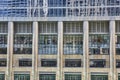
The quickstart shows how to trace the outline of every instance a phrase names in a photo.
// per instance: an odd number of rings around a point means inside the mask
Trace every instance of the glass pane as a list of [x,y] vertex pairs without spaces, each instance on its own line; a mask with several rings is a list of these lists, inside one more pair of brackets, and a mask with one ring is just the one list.
[[39,35],[39,54],[57,54],[57,43],[58,45],[57,41],[58,41],[57,35]]
[[63,38],[64,43],[63,41],[64,47],[64,54],[83,54],[83,36],[81,35],[64,35],[64,40]]

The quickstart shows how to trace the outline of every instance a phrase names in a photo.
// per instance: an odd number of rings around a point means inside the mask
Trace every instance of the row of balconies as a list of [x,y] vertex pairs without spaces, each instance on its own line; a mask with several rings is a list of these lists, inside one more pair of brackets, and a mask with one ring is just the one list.
[[[90,59],[89,63],[89,67],[92,68],[109,68],[108,62],[109,64],[109,62],[104,59]],[[63,62],[64,66],[65,67],[82,67],[83,63],[82,63],[81,59],[65,59],[64,64]],[[43,67],[57,67],[57,60],[55,59],[41,59],[40,64],[41,62],[40,66]],[[32,59],[24,58],[23,59],[19,59],[18,61],[19,62],[15,64],[18,64],[18,67],[32,67]],[[0,67],[4,67],[7,66],[7,62],[6,59],[0,59]],[[120,68],[120,60],[116,60],[116,68]],[[13,65],[13,67],[17,67],[17,65]]]

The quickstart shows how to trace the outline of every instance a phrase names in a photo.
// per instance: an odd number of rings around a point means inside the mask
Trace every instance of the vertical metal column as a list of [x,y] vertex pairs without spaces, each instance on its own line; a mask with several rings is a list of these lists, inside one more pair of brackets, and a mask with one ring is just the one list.
[[83,30],[84,34],[83,41],[83,55],[84,59],[83,66],[84,70],[83,68],[84,72],[83,70],[83,77],[84,79],[82,80],[89,80],[89,73],[88,75],[89,71],[88,73],[89,67],[89,49],[88,45],[89,41],[88,42],[89,38],[88,40],[89,36],[89,22],[88,21],[84,21],[83,24]]
[[110,80],[116,80],[116,74],[115,76],[116,72],[115,74],[116,70],[115,72],[116,68],[116,67],[115,63],[116,65],[115,61],[116,63],[115,55],[115,21],[110,21],[109,25],[110,35]]
[[37,62],[38,58],[38,22],[33,22],[33,38],[32,51],[32,70],[33,80],[38,80],[38,75],[37,77],[38,73],[38,66]]
[[12,68],[12,64],[13,50],[13,36],[14,32],[13,34],[14,30],[13,22],[9,21],[11,22],[8,22],[8,40],[7,45],[8,43],[7,50],[7,80],[13,80],[13,75]]
[[63,66],[63,59],[62,61],[63,57],[63,23],[64,22],[60,21],[58,23],[58,51],[57,58],[58,64],[57,65],[58,71],[57,69],[58,79],[56,80],[63,80],[63,74],[62,70]]

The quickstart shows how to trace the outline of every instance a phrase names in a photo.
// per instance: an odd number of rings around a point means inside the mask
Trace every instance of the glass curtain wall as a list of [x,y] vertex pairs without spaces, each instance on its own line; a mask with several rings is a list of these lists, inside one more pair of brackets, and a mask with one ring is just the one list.
[[64,50],[64,54],[83,54],[83,26],[82,22],[65,22],[64,25],[64,31],[63,42]]
[[0,23],[0,54],[7,54],[7,38],[8,30],[8,26],[7,22],[4,22]]
[[0,17],[68,17],[73,16],[78,17],[78,16],[80,17],[85,16],[83,17],[94,16],[120,16],[120,1],[118,0],[0,0]]
[[57,54],[58,39],[57,28],[57,22],[40,22],[39,25],[39,42],[38,40],[39,44],[39,50],[38,48],[39,52],[38,50],[39,54]]
[[19,23],[15,23],[14,29],[15,33],[14,34],[14,54],[32,54],[32,23],[30,22],[21,23],[23,22]]

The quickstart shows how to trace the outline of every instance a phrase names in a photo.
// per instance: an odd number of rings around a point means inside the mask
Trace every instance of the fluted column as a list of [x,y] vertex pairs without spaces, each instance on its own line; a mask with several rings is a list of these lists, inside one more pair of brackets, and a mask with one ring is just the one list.
[[89,55],[89,49],[88,44],[89,40],[88,42],[89,38],[88,40],[89,36],[89,22],[88,21],[84,21],[83,24],[83,30],[84,34],[83,41],[83,58],[84,56],[83,65],[83,80],[89,80],[89,73],[88,75],[89,71],[88,73],[89,67],[89,57],[88,59]]
[[62,61],[63,57],[63,23],[64,22],[60,21],[58,23],[58,51],[57,58],[58,64],[57,65],[58,71],[57,69],[58,78],[57,76],[58,79],[56,80],[63,80],[63,78],[62,74],[63,76],[62,72],[63,68],[62,70],[63,66],[63,59]]
[[33,22],[33,38],[32,51],[32,70],[33,80],[38,80],[38,62],[37,64],[38,58],[38,22]]
[[116,70],[115,72],[116,68],[116,64],[115,66],[116,62],[115,55],[115,21],[111,20],[113,21],[110,21],[109,25],[110,35],[110,80],[116,80]]
[[12,68],[12,64],[13,50],[13,39],[14,29],[13,22],[9,21],[11,22],[8,22],[8,37],[7,41],[8,39],[7,44],[8,44],[7,47],[7,73],[6,71],[7,76],[7,78],[6,76],[7,80],[13,80],[13,75]]

